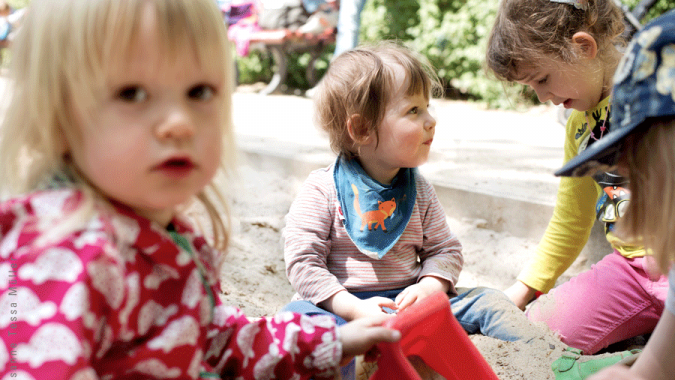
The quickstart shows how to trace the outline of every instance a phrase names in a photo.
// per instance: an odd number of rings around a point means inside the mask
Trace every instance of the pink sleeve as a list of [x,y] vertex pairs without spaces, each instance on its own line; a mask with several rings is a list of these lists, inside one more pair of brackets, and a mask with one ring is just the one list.
[[211,338],[205,360],[221,377],[238,376],[242,378],[292,378],[303,379],[329,377],[334,374],[342,355],[342,349],[334,319],[328,316],[310,317],[290,312],[280,313],[274,316],[251,320],[245,317],[240,309],[230,306],[218,305],[215,312],[214,329],[209,334]]
[[102,346],[103,319],[101,311],[104,300],[88,281],[85,267],[75,252],[67,247],[51,247],[38,254],[26,253],[17,258],[13,256],[1,264],[2,276],[0,280],[0,372],[9,373],[10,377],[42,379],[72,379],[76,378],[97,379],[92,363]]

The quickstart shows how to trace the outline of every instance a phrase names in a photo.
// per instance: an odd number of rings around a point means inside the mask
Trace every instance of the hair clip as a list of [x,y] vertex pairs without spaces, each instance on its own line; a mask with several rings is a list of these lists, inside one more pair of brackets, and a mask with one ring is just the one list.
[[570,4],[572,5],[577,9],[583,10],[586,11],[588,6],[586,1],[584,0],[550,0],[551,2],[560,3]]

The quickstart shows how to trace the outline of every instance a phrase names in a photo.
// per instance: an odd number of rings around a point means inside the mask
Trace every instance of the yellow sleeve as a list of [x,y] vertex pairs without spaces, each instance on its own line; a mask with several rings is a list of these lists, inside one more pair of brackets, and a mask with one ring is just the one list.
[[[518,276],[518,280],[535,289],[546,293],[554,286],[557,279],[577,258],[588,240],[595,218],[595,206],[601,190],[594,180],[590,177],[573,178],[563,177],[560,182],[557,194],[556,205],[551,219],[537,249],[534,257]],[[564,163],[578,154],[578,146],[575,140],[575,134],[584,133],[581,128],[585,121],[584,112],[574,111],[568,121],[566,128],[567,132],[564,147]]]

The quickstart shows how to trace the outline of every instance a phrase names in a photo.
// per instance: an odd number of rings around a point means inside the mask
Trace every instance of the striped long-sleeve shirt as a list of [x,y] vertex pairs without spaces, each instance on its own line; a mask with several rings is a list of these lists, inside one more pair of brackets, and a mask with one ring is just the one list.
[[456,236],[449,229],[444,211],[431,184],[420,175],[416,176],[417,198],[411,218],[405,231],[393,248],[380,260],[373,259],[360,252],[350,239],[342,223],[339,211],[339,203],[333,179],[333,165],[312,172],[303,185],[286,218],[286,226],[284,230],[286,271],[291,284],[298,293],[295,298],[307,300],[317,304],[345,289],[350,292],[381,291],[405,287],[415,283],[425,276],[430,275],[448,280],[453,284],[449,293],[455,293],[454,287],[463,264],[462,247]]

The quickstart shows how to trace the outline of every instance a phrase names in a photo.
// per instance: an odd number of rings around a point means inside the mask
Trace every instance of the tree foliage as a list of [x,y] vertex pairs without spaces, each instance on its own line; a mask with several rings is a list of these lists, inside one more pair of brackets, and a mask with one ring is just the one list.
[[[423,54],[433,64],[446,87],[448,96],[480,100],[495,108],[509,108],[536,103],[536,96],[528,89],[518,85],[503,84],[491,78],[484,68],[484,58],[487,39],[500,1],[470,0],[368,0],[361,16],[360,41],[365,42],[374,42],[384,40],[396,40]],[[290,70],[296,74],[289,73],[289,86],[308,87],[304,75],[306,66],[301,58],[296,60]],[[675,0],[659,0],[641,22],[645,23],[655,17],[675,7]],[[264,77],[267,73],[271,78],[270,63],[265,66],[257,65],[260,70],[256,78]],[[328,66],[332,51],[331,45],[322,58],[322,65]],[[641,0],[621,0],[632,10]]]

